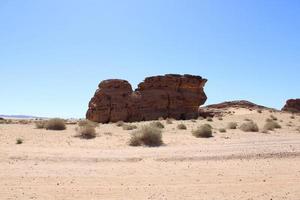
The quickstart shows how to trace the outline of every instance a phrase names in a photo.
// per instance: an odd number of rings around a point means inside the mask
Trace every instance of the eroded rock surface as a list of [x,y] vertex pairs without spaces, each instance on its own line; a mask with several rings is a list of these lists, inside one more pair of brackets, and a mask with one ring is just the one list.
[[131,85],[125,80],[114,79],[102,81],[99,85],[99,88],[90,102],[86,117],[90,120],[97,122],[104,123],[120,121],[126,121],[130,122],[135,121],[154,120],[160,117],[168,117],[178,119],[190,119],[198,117],[198,109],[200,105],[204,104],[207,98],[203,89],[207,80],[199,76],[169,74],[164,76],[155,76],[146,78],[143,82],[139,84],[137,89],[133,92]]
[[287,100],[287,101],[285,105],[282,109],[282,111],[286,111],[296,113],[300,113],[300,99],[291,99]]

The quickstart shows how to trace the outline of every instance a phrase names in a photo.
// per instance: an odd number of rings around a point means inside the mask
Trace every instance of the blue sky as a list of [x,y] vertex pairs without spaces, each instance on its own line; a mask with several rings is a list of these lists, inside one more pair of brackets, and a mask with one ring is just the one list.
[[23,114],[54,117],[84,117],[88,103],[101,80],[111,78],[127,79],[134,87],[147,76],[172,73],[201,75],[209,80],[205,88],[208,98],[207,104],[216,103],[227,100],[244,99],[275,108],[281,108],[286,99],[300,97],[300,1],[295,0],[167,0],[61,0],[0,0],[0,68],[1,92],[0,114]]

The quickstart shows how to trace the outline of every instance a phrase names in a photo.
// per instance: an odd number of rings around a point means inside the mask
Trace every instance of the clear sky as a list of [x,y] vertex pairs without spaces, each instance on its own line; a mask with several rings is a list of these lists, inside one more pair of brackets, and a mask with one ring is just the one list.
[[208,98],[207,104],[216,103],[227,100],[244,99],[275,108],[281,108],[286,99],[300,97],[300,0],[152,0],[0,0],[0,81],[1,85],[0,114],[22,114],[53,117],[84,117],[88,103],[101,80],[111,78],[127,79],[134,87],[147,76],[172,73],[201,75],[209,80],[205,88]]

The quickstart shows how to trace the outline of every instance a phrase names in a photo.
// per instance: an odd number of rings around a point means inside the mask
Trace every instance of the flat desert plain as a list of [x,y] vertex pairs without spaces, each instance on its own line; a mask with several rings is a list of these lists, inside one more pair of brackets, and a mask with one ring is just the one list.
[[[172,200],[193,199],[197,200],[206,199],[224,200],[231,199],[262,200],[280,200],[284,199],[295,200],[300,200],[300,117],[296,115],[292,117],[289,113],[263,111],[262,113],[245,109],[234,109],[235,114],[225,115],[223,119],[213,118],[212,123],[205,120],[195,120],[175,121],[171,124],[161,121],[166,126],[163,130],[163,146],[151,148],[147,147],[132,147],[127,144],[132,131],[124,130],[114,124],[100,124],[97,130],[98,137],[88,140],[75,137],[77,125],[68,125],[65,131],[53,131],[35,128],[34,124],[0,124],[0,199],[61,199],[65,200],[82,199],[168,199]],[[240,125],[247,119],[252,119],[261,129],[272,113],[283,128],[266,133],[258,132],[243,132],[238,129],[233,130],[229,129],[224,134],[218,130],[227,126],[228,122],[236,122]],[[196,138],[190,132],[203,123],[212,124],[214,138]],[[183,123],[187,126],[187,130],[180,130],[176,128],[179,123]],[[16,138],[23,138],[23,144],[16,144]],[[133,123],[140,126],[149,122]]]

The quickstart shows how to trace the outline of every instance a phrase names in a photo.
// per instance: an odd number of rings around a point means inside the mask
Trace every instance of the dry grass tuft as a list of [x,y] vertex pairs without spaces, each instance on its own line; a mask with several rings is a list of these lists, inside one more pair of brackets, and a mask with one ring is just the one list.
[[119,121],[115,123],[117,125],[115,126],[121,127],[125,124],[124,123],[123,121]]
[[139,146],[143,145],[151,147],[154,147],[159,146],[163,144],[161,131],[160,129],[150,125],[143,126],[138,130],[132,134],[130,139],[129,144],[131,146]]
[[17,138],[16,140],[16,144],[22,144],[23,143],[23,139],[21,138]]
[[187,128],[185,124],[181,123],[182,124],[178,124],[177,128],[181,130],[186,130]]
[[263,128],[263,130],[267,131],[271,130],[272,131],[275,129],[280,129],[281,127],[277,122],[273,120],[267,119],[265,124]]
[[252,121],[247,121],[249,122],[246,122],[240,125],[242,126],[239,127],[242,131],[247,132],[258,132],[259,130],[258,126],[257,125],[257,124]]
[[96,137],[96,130],[95,126],[92,126],[88,124],[89,125],[83,125],[78,127],[77,130],[78,134],[77,136],[83,139],[91,139]]
[[96,122],[95,122],[88,120],[81,120],[77,123],[79,127],[86,126],[98,127],[100,125]]
[[277,117],[273,116],[275,115],[270,115],[270,118],[275,121],[277,121]]
[[173,124],[173,120],[175,120],[171,118],[167,118],[166,120],[166,124]]
[[121,127],[123,127],[123,130],[132,130],[137,129],[137,126],[132,124],[125,124]]
[[164,127],[164,126],[161,122],[157,121],[153,121],[155,122],[151,122],[150,125],[151,126],[156,128],[163,129]]
[[210,117],[208,117],[205,119],[209,122],[212,122],[214,120]]
[[38,129],[43,129],[47,127],[45,127],[47,122],[46,120],[38,120],[40,121],[35,121],[35,127]]
[[230,129],[236,129],[238,125],[236,122],[230,122],[227,124],[227,128]]
[[221,128],[220,127],[219,132],[224,133],[226,132],[226,129],[225,128]]
[[192,131],[193,136],[197,137],[198,138],[207,138],[212,137],[212,128],[209,124],[206,124],[199,126],[197,129]]
[[66,128],[65,121],[62,119],[57,118],[53,118],[53,119],[48,120],[45,125],[45,128],[48,130],[65,130]]

